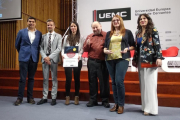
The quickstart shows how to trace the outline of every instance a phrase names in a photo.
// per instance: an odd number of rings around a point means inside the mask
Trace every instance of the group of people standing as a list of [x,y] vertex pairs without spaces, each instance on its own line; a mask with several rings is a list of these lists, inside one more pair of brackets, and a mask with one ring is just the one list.
[[124,111],[125,95],[124,79],[128,68],[130,57],[130,50],[136,50],[132,61],[133,66],[138,67],[139,77],[141,93],[142,110],[146,116],[150,114],[157,115],[158,113],[157,86],[157,67],[162,65],[161,59],[163,59],[158,32],[154,27],[152,20],[148,14],[141,14],[138,19],[137,23],[138,25],[135,40],[131,31],[125,28],[122,18],[118,15],[113,16],[111,23],[111,30],[108,32],[102,31],[102,25],[97,21],[93,22],[91,26],[93,33],[87,36],[86,40],[81,36],[78,23],[74,21],[70,23],[68,35],[65,36],[63,44],[62,43],[62,36],[54,31],[55,27],[55,22],[51,19],[47,19],[47,27],[48,33],[43,35],[35,28],[36,24],[36,19],[30,16],[27,21],[27,28],[20,30],[18,33],[15,44],[16,48],[19,53],[20,80],[19,85],[18,97],[14,104],[17,106],[21,104],[23,99],[26,79],[28,73],[27,101],[28,103],[35,104],[33,97],[34,76],[37,69],[37,65],[39,58],[39,51],[42,57],[43,83],[43,97],[36,105],[40,105],[47,102],[47,99],[49,87],[49,71],[51,71],[52,81],[52,87],[51,94],[52,100],[51,105],[56,105],[56,101],[58,85],[57,76],[57,70],[60,51],[62,56],[62,61],[64,58],[64,48],[68,46],[78,46],[78,67],[64,67],[66,78],[66,99],[65,104],[70,105],[70,90],[72,78],[72,71],[74,72],[75,92],[74,104],[78,106],[79,102],[80,76],[82,65],[82,56],[83,52],[88,52],[88,62],[87,62],[89,86],[89,96],[90,94],[89,102],[85,105],[88,107],[92,107],[98,105],[97,99],[98,91],[98,79],[100,86],[100,94],[102,101],[102,105],[106,108],[110,108],[109,99],[110,90],[109,87],[109,73],[112,81],[112,87],[115,104],[110,110],[112,112],[116,112],[121,115]]

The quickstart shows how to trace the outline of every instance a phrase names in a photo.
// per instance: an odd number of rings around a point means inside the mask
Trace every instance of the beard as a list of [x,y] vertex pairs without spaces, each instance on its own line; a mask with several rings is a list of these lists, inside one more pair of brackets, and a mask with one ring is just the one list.
[[52,32],[54,30],[52,29],[48,29],[49,32]]
[[101,30],[98,30],[94,32],[94,31],[92,32],[96,35],[99,35],[101,32]]

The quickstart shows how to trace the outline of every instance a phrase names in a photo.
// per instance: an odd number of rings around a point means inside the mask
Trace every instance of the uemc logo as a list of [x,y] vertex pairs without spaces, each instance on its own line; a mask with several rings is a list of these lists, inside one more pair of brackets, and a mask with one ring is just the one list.
[[99,10],[94,10],[93,13],[93,21],[97,21],[102,22],[111,21],[113,16],[116,15],[118,15],[122,17],[124,21],[125,20],[131,20],[131,8],[120,8],[118,9],[113,9]]

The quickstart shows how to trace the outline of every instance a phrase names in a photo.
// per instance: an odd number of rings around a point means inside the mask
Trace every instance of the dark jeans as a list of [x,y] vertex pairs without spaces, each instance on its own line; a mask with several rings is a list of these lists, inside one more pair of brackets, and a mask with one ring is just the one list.
[[100,87],[100,95],[103,103],[104,102],[109,102],[109,93],[110,95],[109,86],[109,75],[106,65],[105,61],[97,61],[92,59],[88,59],[87,65],[88,69],[89,86],[90,97],[90,101],[96,102],[97,101],[98,89],[98,82],[97,78],[99,79]]
[[129,61],[122,59],[117,59],[115,60],[110,60],[106,61],[106,63],[109,73],[111,77],[112,83],[113,95],[115,103],[116,104],[120,106],[124,106],[125,96],[124,78],[128,68]]
[[37,62],[33,62],[32,58],[30,56],[30,60],[26,62],[23,62],[19,61],[20,75],[19,87],[18,94],[18,98],[23,99],[25,86],[26,84],[26,79],[28,73],[28,78],[27,93],[27,99],[29,99],[33,98],[33,93],[34,79],[35,73],[37,69]]
[[70,92],[72,77],[72,68],[74,73],[75,88],[75,96],[79,96],[80,82],[80,74],[82,66],[82,60],[79,60],[78,65],[78,67],[64,67],[65,71],[66,79],[66,87],[65,85],[66,89],[66,96],[69,96]]

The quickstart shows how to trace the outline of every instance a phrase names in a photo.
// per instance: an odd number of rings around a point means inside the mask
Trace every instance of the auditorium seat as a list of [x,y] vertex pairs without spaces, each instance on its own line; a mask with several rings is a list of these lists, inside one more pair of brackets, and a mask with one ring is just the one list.
[[130,52],[131,56],[131,58],[133,58],[135,50],[131,50]]
[[162,50],[162,56],[165,57],[176,57],[178,54],[179,49],[175,46],[171,46],[173,47],[170,47],[166,50]]
[[[175,66],[179,66],[178,65],[177,61],[180,61],[180,57],[176,57],[178,56],[178,53],[179,49],[177,47],[174,46],[170,47],[166,50],[162,50],[162,56],[166,58],[162,61],[162,69],[167,72],[180,72],[180,69],[179,68],[175,68]],[[174,68],[170,68],[167,66],[172,65],[174,66]]]
[[83,52],[82,57],[87,58],[88,58],[88,52]]

